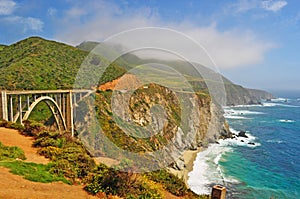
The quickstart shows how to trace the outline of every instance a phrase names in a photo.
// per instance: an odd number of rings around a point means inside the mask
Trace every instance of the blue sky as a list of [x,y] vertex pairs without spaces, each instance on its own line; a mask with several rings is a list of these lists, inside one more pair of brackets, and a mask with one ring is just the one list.
[[182,32],[192,37],[200,43],[209,51],[222,73],[234,82],[247,87],[260,88],[270,90],[300,90],[300,80],[299,76],[300,68],[300,0],[294,0],[158,0],[113,0],[109,1],[99,0],[89,0],[85,1],[73,0],[54,0],[50,1],[30,0],[0,0],[0,44],[10,44],[30,36],[36,35],[46,38],[64,42],[75,46],[85,40],[92,40],[101,41],[110,36],[124,30],[141,27],[154,26],[171,28]]

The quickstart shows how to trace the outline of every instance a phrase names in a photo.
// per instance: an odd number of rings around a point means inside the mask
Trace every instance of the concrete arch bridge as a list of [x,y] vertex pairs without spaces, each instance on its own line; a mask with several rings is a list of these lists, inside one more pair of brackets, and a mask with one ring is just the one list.
[[74,120],[76,117],[76,103],[83,99],[85,97],[90,95],[94,91],[90,90],[79,90],[35,90],[13,91],[4,90],[0,91],[0,119],[12,122],[17,122],[23,125],[23,121],[28,119],[34,108],[41,102],[45,102],[53,114],[54,118],[59,130],[66,130],[71,132],[74,137]]

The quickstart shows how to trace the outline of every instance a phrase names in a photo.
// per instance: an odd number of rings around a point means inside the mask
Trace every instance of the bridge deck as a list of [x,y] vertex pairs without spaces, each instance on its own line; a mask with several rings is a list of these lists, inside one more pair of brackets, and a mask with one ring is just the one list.
[[5,93],[8,94],[14,95],[27,94],[43,94],[48,93],[46,94],[51,94],[56,93],[54,94],[61,93],[71,93],[69,92],[76,93],[82,93],[86,92],[89,93],[94,91],[92,90],[77,89],[71,90],[64,90],[60,89],[62,90],[24,90],[20,91],[20,90],[13,91],[7,90],[2,90],[7,92]]

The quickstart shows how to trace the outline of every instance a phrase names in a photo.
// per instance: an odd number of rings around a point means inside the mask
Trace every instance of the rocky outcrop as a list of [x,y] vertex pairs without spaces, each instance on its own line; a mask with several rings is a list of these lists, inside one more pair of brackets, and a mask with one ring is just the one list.
[[[139,126],[146,127],[163,136],[163,138],[170,139],[175,147],[168,151],[167,158],[172,157],[170,168],[183,173],[179,174],[185,179],[187,179],[186,165],[184,161],[183,155],[185,151],[196,150],[200,147],[204,147],[211,143],[215,143],[218,139],[223,138],[231,137],[231,132],[229,131],[229,127],[223,116],[223,111],[221,107],[213,103],[210,97],[206,95],[200,95],[183,93],[175,93],[163,87],[155,85],[150,85],[145,89],[141,89],[130,97],[127,100],[125,95],[118,91],[113,101],[112,102],[119,107],[113,111],[123,120],[133,122]],[[163,146],[164,141],[156,143],[157,147],[156,150]],[[126,101],[130,101],[129,106],[129,111],[127,108]],[[158,103],[161,107],[155,107]],[[178,102],[181,101],[181,106]]]
[[[165,87],[154,84],[149,84],[138,89],[133,92],[121,90],[109,91],[99,91],[96,96],[96,109],[103,133],[107,137],[121,149],[139,154],[147,152],[155,152],[167,148],[164,152],[159,154],[159,162],[164,162],[169,163],[169,167],[179,172],[185,173],[181,176],[187,180],[186,163],[182,155],[187,151],[195,151],[202,147],[215,142],[219,139],[231,136],[228,126],[223,116],[223,111],[221,107],[213,103],[209,95],[173,91]],[[85,116],[81,113],[82,123],[86,123],[90,130],[77,129],[83,141],[90,142],[93,155],[116,157],[120,155],[118,152],[113,152],[110,145],[105,145],[104,138],[96,132],[97,128],[93,126],[93,123],[89,115]],[[194,161],[193,157],[190,162]]]
[[243,105],[256,104],[260,104],[261,102],[261,100],[266,100],[275,98],[273,95],[265,91],[253,89],[248,89],[238,85],[226,83],[225,86],[226,93],[227,99],[226,97],[227,101],[226,103],[228,106]]
[[272,94],[266,91],[254,89],[247,89],[251,96],[253,96],[259,99],[270,100],[275,98],[276,97]]

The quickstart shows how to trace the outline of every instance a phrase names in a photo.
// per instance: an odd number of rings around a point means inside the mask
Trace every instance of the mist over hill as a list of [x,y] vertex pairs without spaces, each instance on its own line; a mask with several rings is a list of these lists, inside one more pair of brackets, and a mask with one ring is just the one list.
[[[189,63],[185,61],[179,60],[170,60],[170,61],[155,59],[143,59],[132,53],[127,53],[115,61],[116,64],[125,68],[128,70],[140,65],[152,63],[157,63],[164,64],[170,66],[177,71],[185,76],[185,77],[193,87],[196,92],[198,91],[208,93],[207,84],[205,83],[213,80],[203,78],[201,74],[209,74],[208,76],[220,75],[214,71],[208,68],[196,63]],[[256,89],[246,88],[240,85],[237,85],[227,78],[221,75],[218,83],[214,82],[218,87],[224,86],[226,93],[226,105],[232,105],[255,104],[259,104],[262,99],[271,99],[275,97],[272,94],[266,91]],[[76,47],[88,52],[92,51],[98,45],[102,45],[102,43],[85,41]],[[194,68],[197,67],[197,69]]]
[[[16,90],[59,89],[72,89],[78,71],[82,63],[92,49],[100,43],[86,41],[75,47],[54,41],[50,41],[39,37],[31,37],[8,46],[0,45],[0,89]],[[156,62],[170,66],[185,76],[196,92],[208,92],[205,82],[201,76],[189,63],[181,61],[170,61],[150,59],[142,59],[133,54],[127,54],[117,59],[108,67],[103,76],[99,81],[99,84],[111,81],[121,76],[131,69],[141,64],[151,63]],[[261,99],[268,99],[273,97],[270,93],[260,90],[248,89],[234,83],[222,76],[223,81],[218,84],[224,84],[227,97],[227,105],[248,104],[255,104],[259,103]],[[198,66],[203,72],[212,74],[215,72],[198,64]],[[102,58],[98,58],[102,61],[106,61]]]

